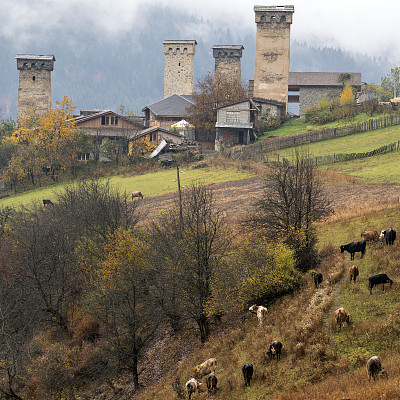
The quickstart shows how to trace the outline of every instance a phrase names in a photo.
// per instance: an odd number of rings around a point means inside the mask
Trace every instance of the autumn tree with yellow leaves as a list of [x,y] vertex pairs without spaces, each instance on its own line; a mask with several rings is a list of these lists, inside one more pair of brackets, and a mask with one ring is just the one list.
[[354,99],[353,89],[347,83],[340,96],[340,105],[344,106],[349,105],[354,103],[355,97]]
[[96,310],[96,315],[106,327],[110,345],[116,358],[116,363],[120,368],[128,370],[132,375],[135,388],[139,386],[139,377],[138,364],[142,349],[155,334],[159,323],[160,312],[159,312],[155,294],[157,290],[156,282],[154,278],[155,274],[152,270],[148,261],[149,244],[142,232],[120,228],[110,235],[105,247],[105,257],[97,271],[97,278],[94,293],[95,300],[93,304]]
[[56,107],[51,109],[43,115],[39,115],[33,110],[29,110],[19,122],[18,127],[8,139],[11,142],[17,147],[5,171],[3,178],[15,184],[28,178],[31,180],[32,185],[40,184],[40,176],[45,171],[50,171],[53,179],[55,179],[55,173],[57,169],[64,170],[76,164],[77,160],[79,131],[74,122],[72,112],[74,108],[68,98],[65,95],[61,102],[56,101]]

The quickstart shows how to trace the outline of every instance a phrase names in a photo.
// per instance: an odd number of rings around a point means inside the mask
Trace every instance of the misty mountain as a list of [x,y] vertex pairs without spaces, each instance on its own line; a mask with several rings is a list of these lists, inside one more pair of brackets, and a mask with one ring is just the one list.
[[[30,33],[29,44],[19,45],[20,40],[12,41],[0,38],[0,105],[3,116],[15,118],[17,100],[19,72],[16,67],[15,54],[54,54],[56,59],[52,79],[52,101],[60,100],[66,94],[78,109],[109,109],[117,111],[122,103],[127,110],[140,113],[143,107],[163,98],[163,86],[164,66],[163,41],[167,39],[194,39],[198,42],[195,58],[195,81],[214,69],[214,60],[212,56],[212,46],[218,44],[235,44],[244,46],[242,61],[242,78],[246,81],[254,77],[255,30],[245,30],[239,26],[237,32],[232,32],[226,28],[214,25],[198,16],[192,15],[166,7],[154,6],[142,11],[143,18],[134,26],[125,28],[123,35],[113,36],[104,33],[88,24],[63,26],[53,26],[48,30],[42,28]],[[329,47],[317,48],[292,37],[290,71],[354,72],[362,72],[362,81],[379,83],[380,77],[388,73],[391,66],[386,59],[376,59],[365,55],[351,53]]]

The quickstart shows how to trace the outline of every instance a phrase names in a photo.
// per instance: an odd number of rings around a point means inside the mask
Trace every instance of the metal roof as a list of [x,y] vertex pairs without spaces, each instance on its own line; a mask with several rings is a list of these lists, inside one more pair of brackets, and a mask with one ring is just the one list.
[[[339,80],[339,76],[343,73],[339,72],[289,72],[289,86],[344,86]],[[351,77],[350,85],[355,86],[361,86],[361,73],[349,73]]]
[[40,60],[55,61],[55,56],[53,55],[31,55],[17,54],[15,58],[18,59],[23,59],[36,60]]
[[245,48],[241,45],[216,45],[212,46],[212,49],[229,49],[238,50],[242,50]]
[[159,117],[184,117],[188,116],[187,109],[190,106],[194,104],[192,99],[192,95],[180,95],[174,94],[164,99],[152,104],[147,106],[142,109],[143,113],[147,108],[152,112]]

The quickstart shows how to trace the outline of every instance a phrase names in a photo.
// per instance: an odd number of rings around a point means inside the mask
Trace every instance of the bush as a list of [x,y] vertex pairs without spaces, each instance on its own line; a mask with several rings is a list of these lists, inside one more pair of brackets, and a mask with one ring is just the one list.
[[257,122],[258,130],[259,133],[264,134],[267,132],[275,130],[280,127],[280,120],[276,118],[269,118],[267,119],[262,119]]

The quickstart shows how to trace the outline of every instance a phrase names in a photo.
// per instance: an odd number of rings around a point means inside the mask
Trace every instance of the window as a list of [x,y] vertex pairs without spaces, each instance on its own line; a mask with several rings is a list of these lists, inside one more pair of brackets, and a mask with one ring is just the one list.
[[240,112],[238,111],[227,111],[226,114],[226,122],[228,122],[235,123],[240,122]]
[[79,154],[77,158],[78,158],[78,160],[82,161],[86,161],[90,159],[90,153],[82,153],[84,154]]
[[109,116],[102,116],[101,125],[109,125]]
[[32,79],[34,82],[36,78],[35,77],[34,75],[32,78]]
[[111,119],[111,125],[118,125],[118,117],[116,117],[112,116]]
[[154,142],[157,141],[157,133],[153,132],[155,133],[150,133],[150,142]]

